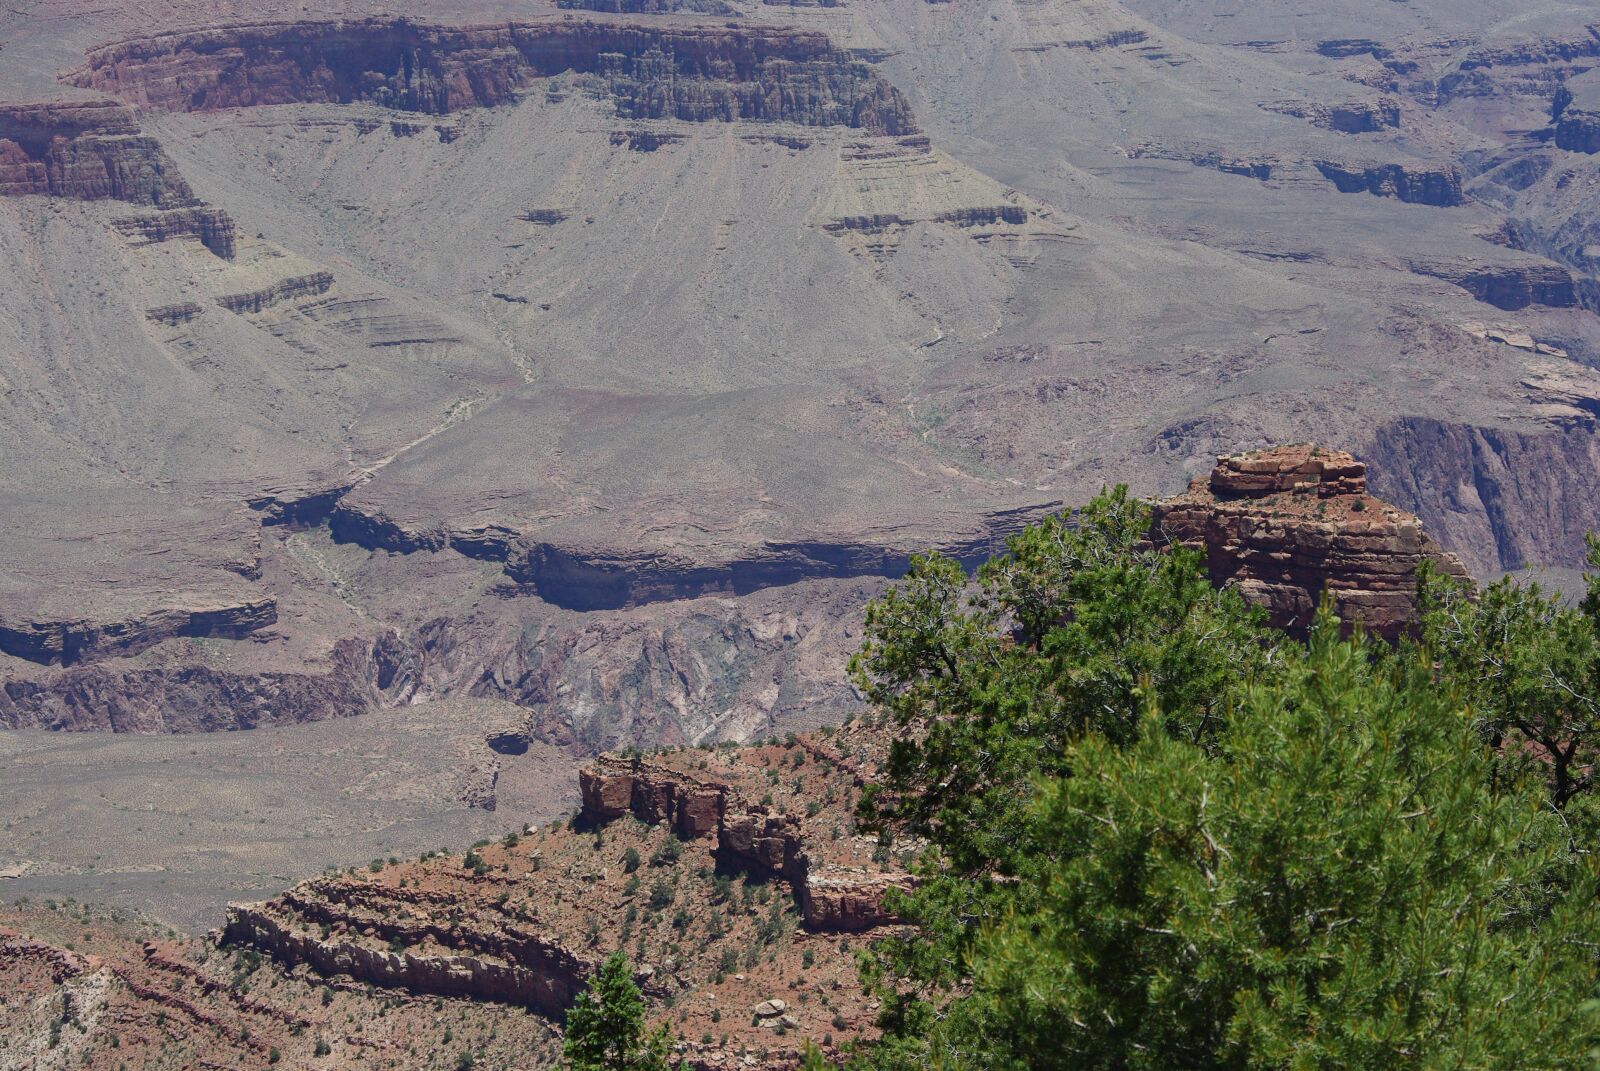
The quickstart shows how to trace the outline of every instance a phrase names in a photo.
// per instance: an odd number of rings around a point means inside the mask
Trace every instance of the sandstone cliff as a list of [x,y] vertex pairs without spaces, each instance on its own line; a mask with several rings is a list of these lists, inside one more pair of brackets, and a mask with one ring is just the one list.
[[1393,641],[1416,624],[1416,574],[1424,560],[1454,575],[1465,573],[1459,561],[1436,546],[1416,517],[1368,495],[1366,466],[1347,453],[1308,446],[1291,446],[1220,458],[1211,475],[1195,480],[1184,494],[1155,504],[1150,540],[1158,546],[1177,544],[1204,550],[1213,582],[1237,589],[1247,601],[1267,609],[1272,624],[1303,636],[1324,594],[1345,624],[1360,622],[1370,631]]
[[623,117],[695,121],[784,121],[817,126],[845,126],[876,134],[900,135],[916,129],[905,99],[869,67],[833,45],[824,33],[776,27],[663,26],[580,19],[452,28],[427,26],[403,19],[368,19],[333,22],[288,22],[233,26],[130,40],[92,50],[73,81],[155,110],[201,111],[272,104],[370,102],[397,109],[435,114],[508,103],[533,80],[567,71],[593,76]]
[[169,209],[198,203],[191,190],[155,139],[141,135],[127,108],[107,101],[82,103],[0,103],[0,196],[45,195],[84,200],[112,199]]

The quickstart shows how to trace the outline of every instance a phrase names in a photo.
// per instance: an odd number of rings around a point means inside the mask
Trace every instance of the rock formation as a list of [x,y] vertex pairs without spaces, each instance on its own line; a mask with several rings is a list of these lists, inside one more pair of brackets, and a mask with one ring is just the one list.
[[1155,505],[1150,538],[1156,546],[1181,545],[1204,551],[1212,581],[1237,590],[1248,602],[1266,609],[1272,624],[1304,636],[1324,595],[1347,626],[1359,622],[1369,631],[1394,641],[1417,623],[1416,572],[1425,560],[1454,575],[1466,572],[1455,557],[1444,553],[1424,531],[1418,518],[1368,495],[1366,466],[1347,453],[1308,446],[1289,446],[1220,458],[1209,476],[1196,479],[1185,493]]
[[1583,561],[1585,534],[1594,527],[1587,512],[1600,496],[1600,440],[1596,434],[1595,413],[1569,408],[1556,426],[1507,428],[1459,423],[1428,416],[1409,416],[1383,424],[1367,450],[1374,463],[1373,482],[1388,499],[1418,513],[1430,532],[1460,548],[1470,570],[1481,577],[1553,561]]
[[[403,988],[413,992],[458,996],[526,1006],[555,1016],[564,1013],[598,963],[596,956],[578,954],[517,919],[496,911],[486,902],[451,900],[479,911],[477,919],[459,924],[415,919],[415,911],[392,917],[408,905],[430,911],[449,905],[421,891],[386,890],[379,896],[362,884],[327,878],[304,884],[268,904],[233,906],[220,936],[221,943],[251,946],[288,965],[305,963],[326,976],[345,975],[375,984]],[[307,930],[307,924],[328,928],[326,937]],[[493,925],[483,925],[484,915],[494,918]],[[425,945],[426,953],[410,950]]]
[[698,121],[783,121],[816,126],[845,126],[876,134],[902,135],[915,129],[907,101],[868,66],[838,48],[823,33],[775,27],[659,27],[575,19],[455,28],[430,27],[400,18],[233,26],[129,40],[92,50],[73,81],[155,110],[200,111],[271,104],[372,102],[386,107],[435,114],[508,103],[532,80],[568,71],[593,76],[624,118]]
[[112,226],[125,236],[148,244],[159,243],[174,239],[194,239],[223,259],[232,261],[235,255],[236,229],[233,219],[225,212],[217,208],[193,207],[138,216],[122,217],[112,221]]
[[136,653],[164,640],[179,637],[219,637],[238,638],[277,622],[277,603],[273,597],[257,597],[231,604],[210,606],[184,606],[160,608],[122,620],[65,619],[27,620],[0,618],[0,651],[39,663],[71,664],[97,658]]
[[216,301],[219,306],[235,313],[258,313],[269,307],[287,301],[324,294],[334,285],[335,277],[328,271],[318,271],[307,275],[281,279],[266,287],[244,292],[219,296]]
[[[580,772],[582,808],[569,826],[477,846],[464,856],[434,858],[306,882],[271,902],[232,905],[221,941],[264,951],[286,965],[307,964],[320,973],[405,989],[518,1004],[556,1015],[565,1010],[609,944],[595,934],[632,933],[646,882],[653,886],[643,927],[672,900],[709,895],[693,916],[681,914],[675,925],[706,924],[712,941],[737,940],[728,928],[756,915],[745,892],[738,909],[728,886],[705,888],[683,880],[692,859],[702,862],[700,882],[715,870],[779,892],[803,931],[794,938],[865,931],[898,922],[883,906],[888,890],[910,887],[905,871],[870,859],[871,839],[844,835],[854,790],[871,771],[845,762],[823,737],[796,738],[787,745],[716,751],[684,748],[636,758],[605,757]],[[709,950],[691,964],[641,964],[641,983],[656,997],[681,993],[693,972],[724,973]],[[881,753],[885,744],[878,731],[855,726],[835,735],[853,754]],[[664,892],[669,877],[678,893]]]
[[1329,104],[1317,101],[1295,101],[1276,103],[1267,106],[1269,110],[1306,119],[1315,125],[1342,133],[1369,133],[1400,126],[1400,103],[1390,97],[1372,101],[1354,101]]
[[1555,143],[1561,149],[1593,155],[1600,152],[1600,113],[1570,106],[1562,114],[1555,124]]
[[1477,261],[1447,262],[1413,262],[1412,269],[1421,274],[1443,279],[1465,290],[1479,300],[1504,310],[1513,311],[1536,305],[1557,308],[1572,308],[1579,304],[1576,286],[1571,272],[1560,264],[1529,259],[1525,262],[1509,263],[1486,263]]
[[191,322],[203,312],[202,307],[194,302],[182,302],[166,305],[149,307],[145,311],[145,316],[150,321],[172,327]]
[[887,890],[908,888],[909,878],[903,873],[851,866],[830,860],[829,842],[810,836],[805,819],[748,802],[732,783],[701,778],[665,763],[605,757],[580,772],[583,817],[597,825],[628,815],[651,825],[664,825],[683,839],[713,838],[718,859],[734,869],[789,882],[795,887],[807,926],[820,931],[860,931],[897,921],[882,905]]
[[555,1034],[549,1019],[501,1006],[456,1002],[442,1015],[434,998],[397,1001],[392,991],[376,994],[347,983],[327,985],[318,976],[283,976],[269,959],[241,950],[228,955],[201,939],[154,934],[152,927],[109,912],[81,908],[75,903],[24,898],[0,908],[0,974],[7,982],[0,996],[0,1066],[7,1069],[81,1067],[96,1071],[159,1067],[264,1069],[367,1068],[371,1071],[415,1071],[419,1052],[453,1051],[451,1035],[495,1036],[475,1049],[481,1064],[519,1066],[533,1053],[547,1050]]
[[45,195],[82,200],[110,199],[167,208],[197,204],[192,191],[154,138],[141,135],[127,108],[113,102],[0,104],[0,196]]
[[1395,163],[1364,165],[1319,159],[1315,166],[1342,193],[1366,192],[1377,196],[1394,198],[1406,202],[1441,207],[1460,205],[1465,202],[1461,174],[1453,168],[1419,168]]

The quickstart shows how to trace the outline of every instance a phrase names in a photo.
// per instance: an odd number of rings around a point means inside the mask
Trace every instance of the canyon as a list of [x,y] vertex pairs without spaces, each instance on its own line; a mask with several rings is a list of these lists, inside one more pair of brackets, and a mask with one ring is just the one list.
[[[92,958],[21,931],[0,928],[0,959],[28,981],[20,1000],[33,1002],[0,1036],[38,1049],[48,1008],[62,1008],[48,1045],[58,1046],[62,1022],[137,1053],[149,1035],[127,1009],[104,1025],[98,1012],[112,996],[154,1003],[186,1023],[187,1036],[214,1033],[246,1060],[305,1060],[308,1033],[319,1036],[311,1058],[331,1056],[327,1019],[309,999],[320,986],[323,1010],[334,1004],[336,989],[394,1009],[458,1001],[470,1021],[491,1006],[518,1032],[565,1015],[609,949],[624,948],[652,1013],[668,1026],[676,1055],[694,1068],[793,1067],[803,1042],[821,1039],[824,1055],[838,1060],[853,1041],[873,1037],[876,999],[862,984],[851,942],[902,930],[892,895],[913,889],[917,841],[884,842],[857,827],[857,809],[898,740],[881,712],[869,711],[813,732],[747,744],[629,750],[600,757],[577,771],[575,805],[564,820],[520,823],[463,851],[426,849],[414,859],[380,854],[364,866],[333,867],[266,900],[233,903],[204,944],[146,939],[136,955],[125,937],[82,934],[110,946]],[[1419,521],[1368,494],[1366,465],[1342,451],[1299,445],[1225,456],[1185,493],[1154,505],[1147,551],[1188,544],[1203,552],[1213,582],[1266,609],[1274,625],[1304,636],[1308,616],[1323,593],[1345,618],[1393,641],[1415,627],[1417,573],[1425,561],[1456,576],[1465,571],[1423,534]],[[497,813],[502,770],[516,777],[535,744],[524,728],[503,722],[482,740],[505,761],[466,770],[461,802]],[[230,954],[235,965],[229,982],[205,965]],[[435,733],[444,711],[413,719]],[[265,991],[249,982],[268,963]]]
[[[401,1067],[435,995],[472,1022],[474,997],[559,1009],[595,954],[569,906],[596,888],[621,931],[627,875],[588,876],[594,837],[654,854],[672,833],[684,843],[678,894],[709,914],[717,870],[783,901],[781,926],[842,979],[841,943],[889,924],[881,896],[904,877],[790,808],[763,805],[771,763],[830,764],[838,806],[854,760],[819,733],[861,712],[844,670],[868,602],[930,548],[975,566],[1021,526],[1123,482],[1158,506],[1161,539],[1205,547],[1213,573],[1297,628],[1322,594],[1387,637],[1408,628],[1407,585],[1424,559],[1484,579],[1526,568],[1571,591],[1588,530],[1600,528],[1599,23],[1546,0],[1215,6],[1144,0],[772,4],[743,0],[438,4],[163,0],[89,8],[29,2],[0,15],[0,782],[0,897],[81,895],[198,931],[232,928],[234,947],[294,962],[292,1012],[317,1026],[249,1029],[306,1066],[317,1037]],[[775,1027],[743,1025],[797,971],[795,950],[718,984],[651,946],[651,993],[727,993],[723,1026],[706,1002],[687,1006],[704,1065],[773,1047]],[[415,984],[382,1025],[387,1048],[361,1046],[317,1016],[323,975]],[[122,1002],[146,1026],[157,1014],[126,978],[80,965],[65,973],[19,951],[58,1015],[61,987]],[[556,935],[498,906],[504,876],[531,871],[538,841]],[[841,995],[838,1030],[816,997],[767,1018],[850,1037],[872,1010]],[[232,999],[181,983],[244,1067],[267,1059],[239,1037]],[[519,845],[478,849],[489,873],[420,853],[532,826]],[[107,924],[106,960],[164,972]],[[360,984],[336,982],[335,1009],[377,1017]],[[1350,453],[1289,451],[1239,461],[1272,444],[1316,442]],[[796,733],[794,747],[715,750]],[[741,913],[739,941],[779,924]],[[380,871],[317,875],[379,855]],[[452,929],[444,891],[470,906]],[[276,804],[268,773],[302,798]],[[578,805],[582,829],[547,827]],[[515,1030],[550,1041],[533,1012]],[[269,835],[238,808],[275,815]]]

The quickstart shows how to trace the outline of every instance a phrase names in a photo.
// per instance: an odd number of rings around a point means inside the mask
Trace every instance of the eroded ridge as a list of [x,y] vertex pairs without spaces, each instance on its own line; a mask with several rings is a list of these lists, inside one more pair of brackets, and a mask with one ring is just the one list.
[[461,27],[431,26],[405,19],[374,20],[284,22],[228,26],[127,40],[93,49],[70,81],[157,111],[200,111],[290,103],[372,103],[400,110],[437,114],[510,103],[535,79],[570,71],[596,77],[622,117],[695,121],[782,121],[815,126],[845,126],[874,134],[901,135],[916,130],[908,103],[868,65],[852,57],[819,32],[779,27],[641,26],[593,18]]

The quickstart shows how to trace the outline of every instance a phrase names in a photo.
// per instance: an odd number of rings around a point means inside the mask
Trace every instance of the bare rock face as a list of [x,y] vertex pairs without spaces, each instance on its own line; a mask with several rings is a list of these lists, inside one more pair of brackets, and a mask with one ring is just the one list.
[[1377,196],[1394,198],[1406,202],[1442,207],[1459,205],[1465,202],[1460,173],[1453,168],[1441,169],[1416,168],[1394,163],[1365,166],[1333,161],[1317,161],[1317,169],[1343,193],[1366,192]]
[[112,226],[126,237],[145,244],[154,244],[176,239],[190,239],[198,241],[224,260],[233,260],[235,256],[236,228],[232,217],[221,209],[196,207],[121,218],[112,221]]
[[1160,503],[1154,509],[1151,538],[1157,546],[1179,544],[1204,551],[1213,582],[1235,588],[1251,603],[1266,608],[1272,624],[1303,636],[1325,592],[1344,623],[1361,622],[1369,632],[1394,640],[1416,625],[1416,584],[1417,568],[1426,560],[1457,576],[1466,572],[1456,558],[1439,549],[1416,517],[1368,495],[1365,465],[1347,453],[1300,444],[1220,458],[1210,476],[1195,480],[1184,494]]
[[129,619],[106,621],[80,619],[8,620],[0,616],[0,651],[36,662],[69,664],[99,657],[134,653],[174,637],[218,637],[237,638],[276,623],[277,607],[275,598],[263,596],[225,605],[160,608]]
[[1376,466],[1373,479],[1385,497],[1419,513],[1430,531],[1461,551],[1472,573],[1487,575],[1550,562],[1583,561],[1586,533],[1600,527],[1600,442],[1592,413],[1569,413],[1559,426],[1530,429],[1478,426],[1419,416],[1404,417],[1382,426],[1368,448]]
[[567,71],[596,76],[624,118],[697,121],[786,121],[815,126],[845,126],[876,134],[900,135],[916,130],[906,100],[866,64],[852,58],[819,32],[774,27],[658,27],[573,19],[453,28],[427,27],[401,18],[231,26],[131,40],[93,50],[73,81],[158,111],[205,111],[267,104],[372,102],[390,108],[434,114],[509,103],[531,80]]
[[1316,101],[1294,101],[1271,105],[1271,110],[1305,119],[1320,127],[1342,133],[1368,133],[1400,126],[1400,103],[1392,98],[1381,98],[1376,100],[1327,103]]
[[1481,301],[1507,311],[1514,311],[1533,306],[1572,308],[1579,304],[1576,284],[1570,271],[1561,265],[1529,258],[1515,263],[1488,263],[1472,260],[1456,262],[1413,262],[1412,269],[1417,273],[1443,279],[1465,290]]
[[805,923],[809,929],[822,932],[860,932],[901,921],[884,908],[885,895],[891,890],[910,891],[907,879],[866,873],[860,868],[826,867],[808,877],[803,907]]
[[155,139],[141,135],[127,108],[110,102],[82,103],[24,103],[0,105],[0,196],[46,195],[82,200],[110,199],[167,208],[196,204],[194,194]]
[[1555,124],[1555,143],[1561,149],[1593,155],[1600,152],[1600,113],[1578,108],[1568,108]]
[[[564,1013],[596,965],[592,958],[579,955],[531,927],[494,912],[492,925],[483,918],[493,911],[487,904],[471,904],[477,910],[456,922],[420,916],[440,903],[425,891],[385,890],[380,894],[362,885],[331,878],[307,883],[266,904],[231,905],[221,942],[253,946],[287,965],[307,964],[325,975],[346,975],[376,984],[405,988],[413,992],[469,997],[525,1006],[550,1014]],[[321,927],[320,935],[307,928],[307,923]],[[372,941],[387,941],[390,948],[377,947]]]
[[631,813],[647,824],[667,824],[681,839],[690,840],[717,834],[730,790],[728,786],[714,782],[704,782],[685,774],[647,767],[627,760],[606,757],[579,772],[584,817],[594,822],[605,822]]
[[714,836],[718,860],[731,869],[792,883],[798,894],[807,928],[822,932],[857,932],[899,921],[882,906],[888,890],[909,888],[908,876],[831,861],[830,841],[812,839],[803,818],[762,805],[751,805],[733,783],[701,777],[659,761],[607,757],[580,771],[583,817],[592,824],[604,823],[629,814],[648,825],[664,825],[685,840]]

